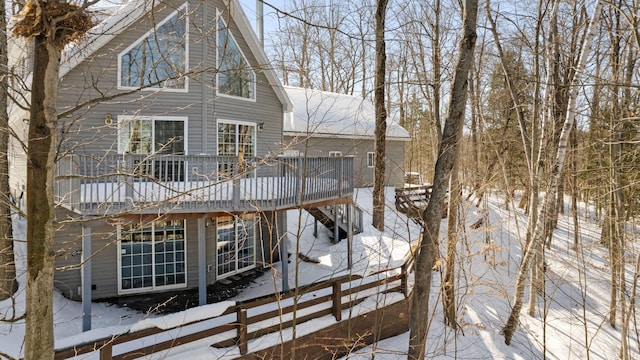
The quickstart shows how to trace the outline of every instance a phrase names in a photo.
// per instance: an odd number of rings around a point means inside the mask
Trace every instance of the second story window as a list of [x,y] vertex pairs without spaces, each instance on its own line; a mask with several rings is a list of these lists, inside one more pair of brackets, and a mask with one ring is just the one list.
[[122,117],[119,121],[119,153],[144,154],[160,153],[181,155],[185,153],[185,119],[177,118],[160,117],[154,118],[130,118]]
[[253,100],[255,99],[255,74],[230,31],[222,16],[218,16],[217,38],[218,56],[217,91],[219,95],[226,95]]
[[157,89],[161,88],[177,90],[187,90],[187,79],[185,75],[187,71],[187,56],[188,52],[187,39],[187,8],[185,4],[159,23],[151,30],[122,52],[119,56],[119,68],[118,87],[128,89],[142,88]]

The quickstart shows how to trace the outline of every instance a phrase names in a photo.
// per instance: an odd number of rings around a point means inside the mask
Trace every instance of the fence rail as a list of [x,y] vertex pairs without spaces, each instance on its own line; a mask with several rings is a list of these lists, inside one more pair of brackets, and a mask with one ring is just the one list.
[[329,315],[333,316],[339,323],[342,319],[342,312],[361,303],[371,296],[393,292],[402,293],[405,298],[409,297],[408,278],[413,269],[413,256],[409,256],[401,267],[382,270],[364,277],[356,276],[345,276],[327,281],[300,287],[295,290],[240,303],[227,309],[222,315],[185,324],[169,329],[161,329],[155,328],[104,338],[94,342],[58,350],[54,359],[60,360],[94,352],[98,353],[100,359],[131,359],[155,353],[198,340],[211,338],[211,346],[221,348],[237,346],[240,355],[245,355],[253,351],[249,347],[250,340],[291,328],[294,324],[298,324]]
[[73,154],[59,159],[55,187],[56,203],[77,212],[88,215],[112,214],[126,212],[145,213],[170,212],[209,212],[222,211],[237,212],[261,210],[277,210],[344,198],[350,198],[353,192],[353,158],[317,158],[289,157],[255,158],[199,155],[148,155],[132,154],[97,156]]

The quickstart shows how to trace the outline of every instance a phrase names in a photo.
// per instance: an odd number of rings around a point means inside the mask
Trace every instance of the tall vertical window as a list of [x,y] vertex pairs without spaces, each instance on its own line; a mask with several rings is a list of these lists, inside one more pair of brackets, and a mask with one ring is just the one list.
[[248,123],[224,121],[218,121],[217,134],[217,147],[218,155],[223,156],[230,156],[237,157],[237,160],[229,161],[220,161],[218,165],[218,170],[220,175],[232,177],[242,173],[246,176],[250,176],[254,173],[250,171],[246,173],[247,165],[256,154],[256,123]]
[[119,56],[119,72],[118,87],[123,88],[137,88],[142,87],[154,89],[161,88],[183,90],[187,90],[187,80],[185,76],[187,69],[188,48],[187,33],[187,6],[185,5],[158,23],[155,29],[148,32],[125,50]]
[[235,274],[254,267],[256,260],[256,219],[254,215],[249,214],[238,216],[223,216],[217,218],[217,277],[221,278]]
[[217,36],[218,58],[217,90],[219,94],[232,96],[249,99],[255,99],[255,73],[251,68],[249,64],[230,31],[222,16],[218,16]]
[[369,168],[373,168],[374,166],[374,152],[367,152],[367,167]]
[[186,286],[186,258],[184,220],[174,220],[172,221],[157,222],[148,227],[122,226],[120,231],[119,254],[119,290],[123,292],[133,292],[168,287],[181,287]]

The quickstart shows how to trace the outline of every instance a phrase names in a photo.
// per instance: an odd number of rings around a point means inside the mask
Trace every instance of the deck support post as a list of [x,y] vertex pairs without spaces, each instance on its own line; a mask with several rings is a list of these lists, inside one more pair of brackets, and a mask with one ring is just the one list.
[[199,305],[202,306],[207,304],[207,278],[206,235],[206,216],[198,217],[198,291]]
[[351,270],[352,268],[352,261],[353,253],[352,249],[353,241],[353,215],[352,213],[353,209],[351,204],[345,204],[347,225],[347,237],[348,245],[347,243],[348,263],[348,269]]
[[91,247],[91,227],[84,223],[82,224],[82,245],[81,268],[81,287],[82,295],[81,293],[83,311],[82,322],[82,331],[85,332],[91,330],[92,283],[91,264],[92,260],[91,259],[92,252]]
[[333,243],[338,243],[340,239],[339,237],[340,233],[339,220],[339,206],[336,204],[333,205],[334,217],[334,234]]
[[[282,282],[282,291],[288,291],[289,289],[288,276],[289,278],[288,255],[288,241],[285,230],[285,235],[280,238],[280,233],[277,234],[279,241],[280,257],[281,262]],[[278,222],[281,221],[279,216]]]
[[313,231],[313,235],[316,239],[318,236],[318,220],[314,218],[314,224]]

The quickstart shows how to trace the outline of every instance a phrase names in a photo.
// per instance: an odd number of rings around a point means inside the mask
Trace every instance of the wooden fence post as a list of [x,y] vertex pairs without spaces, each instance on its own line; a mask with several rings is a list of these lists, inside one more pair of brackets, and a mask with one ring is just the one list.
[[333,281],[333,298],[332,296],[333,304],[333,314],[336,320],[337,321],[341,321],[342,304],[341,303],[342,293],[341,288],[341,284],[339,281],[335,281],[334,283]]
[[112,344],[111,342],[107,342],[101,347],[100,352],[100,360],[111,360],[112,358]]
[[408,279],[409,273],[407,268],[407,262],[405,261],[402,266],[401,269],[401,283],[400,288],[406,299],[408,296]]
[[247,310],[243,308],[239,308],[237,311],[237,322],[238,342],[239,350],[241,355],[246,355],[248,351],[247,336]]

